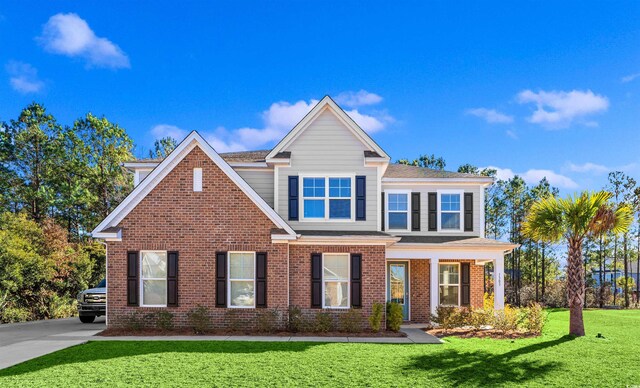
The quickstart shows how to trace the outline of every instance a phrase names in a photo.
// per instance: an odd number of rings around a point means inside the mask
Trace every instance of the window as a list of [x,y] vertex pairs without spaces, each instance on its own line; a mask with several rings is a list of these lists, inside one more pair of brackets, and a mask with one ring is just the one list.
[[451,231],[461,231],[461,218],[462,210],[461,201],[462,193],[458,192],[454,193],[444,192],[440,194],[440,230]]
[[439,264],[439,305],[452,305],[456,306],[459,305],[459,264]]
[[303,207],[303,219],[344,220],[352,220],[352,177],[306,177],[302,179]]
[[323,276],[324,298],[323,308],[349,308],[349,264],[350,254],[323,254]]
[[408,230],[409,228],[408,216],[409,212],[409,202],[408,204],[409,193],[407,192],[400,193],[388,192],[387,195],[387,230]]
[[141,282],[142,306],[166,306],[167,302],[167,252],[163,251],[141,251]]
[[193,171],[193,191],[196,192],[201,192],[202,190],[202,168],[194,168]]
[[329,178],[329,219],[351,219],[351,178]]
[[229,297],[228,306],[235,308],[250,308],[255,307],[255,252],[230,252],[228,257],[229,275],[229,280],[228,293]]

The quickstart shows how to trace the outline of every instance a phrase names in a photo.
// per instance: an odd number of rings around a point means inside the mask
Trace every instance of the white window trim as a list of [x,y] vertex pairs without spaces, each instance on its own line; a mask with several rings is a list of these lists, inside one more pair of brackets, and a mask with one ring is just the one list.
[[[392,232],[411,232],[411,190],[386,190],[385,193],[385,230]],[[407,194],[407,229],[391,229],[389,226],[389,194]]]
[[[438,199],[437,204],[437,231],[444,233],[455,233],[464,232],[464,190],[437,190]],[[460,195],[460,212],[459,210],[460,218],[460,224],[458,229],[443,229],[441,226],[442,200],[441,198],[443,194],[456,194]],[[446,213],[456,213],[447,211]]]
[[[227,308],[240,309],[248,309],[255,308],[256,298],[256,252],[248,251],[231,251],[227,253]],[[231,279],[230,266],[230,261],[231,254],[236,254],[234,253],[245,254],[249,253],[253,254],[254,274],[254,279]],[[231,281],[253,281],[254,285],[254,301],[253,306],[232,306],[231,301]]]
[[[438,305],[445,306],[461,307],[461,268],[460,263],[454,262],[439,262],[438,265]],[[440,303],[441,299],[440,290],[441,285],[442,285],[440,277],[440,267],[445,265],[453,265],[458,267],[458,285],[457,283],[458,291],[458,301],[457,305],[444,305]],[[453,284],[448,284],[448,286],[456,286]]]
[[[355,222],[355,174],[339,174],[341,173],[331,174],[322,173],[320,174],[309,174],[299,175],[299,222]],[[329,217],[329,202],[331,198],[329,195],[329,178],[350,178],[351,182],[350,212],[351,218],[333,219]],[[324,214],[324,218],[305,218],[304,215],[304,178],[325,178],[325,197],[309,197],[308,199],[320,199],[324,200],[324,205],[325,209]],[[346,197],[333,198],[336,199],[346,199]]]
[[[351,302],[350,298],[351,290],[351,272],[350,253],[323,253],[322,256],[322,308],[325,309],[340,310],[347,309],[351,308]],[[348,271],[347,278],[347,306],[343,307],[325,306],[325,289],[324,266],[324,262],[325,256],[344,256],[347,255],[347,267]]]
[[144,278],[143,275],[143,262],[142,264],[143,253],[164,253],[166,257],[167,263],[167,274],[168,272],[168,251],[156,250],[140,250],[139,253],[139,259],[138,257],[139,265],[139,298],[140,296],[139,305],[141,307],[167,307],[167,304],[155,305],[148,305],[144,304],[144,287],[143,289],[144,280],[164,280],[168,288],[167,277],[163,278]]

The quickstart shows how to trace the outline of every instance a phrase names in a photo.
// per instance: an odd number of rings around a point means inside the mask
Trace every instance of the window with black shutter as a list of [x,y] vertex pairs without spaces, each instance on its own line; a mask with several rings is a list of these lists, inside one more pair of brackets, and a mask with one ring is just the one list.
[[267,252],[260,252],[256,254],[256,307],[261,308],[267,307]]
[[227,299],[226,295],[227,281],[227,252],[217,252],[216,255],[216,307],[227,307]]
[[288,183],[288,220],[299,220],[299,191],[298,176],[289,176]]
[[381,194],[381,230],[384,231],[385,229],[385,210],[386,212],[385,205],[385,194],[383,191]]
[[470,263],[461,263],[461,297],[460,301],[462,306],[470,306]]
[[356,308],[362,308],[362,254],[351,254],[351,270],[350,268],[351,276],[351,307]]
[[473,231],[473,193],[464,193],[464,231]]
[[356,176],[356,221],[366,221],[366,176]]
[[322,308],[322,254],[318,253],[312,253],[311,256],[311,308]]
[[167,284],[167,306],[172,307],[178,307],[178,252],[172,251],[174,252],[168,252]]
[[132,306],[139,306],[139,272],[138,265],[139,251],[128,251],[127,254],[127,305]]
[[428,192],[428,231],[438,231],[437,220],[437,192]]
[[420,209],[420,192],[411,192],[411,231],[420,231],[421,229],[420,220],[421,222],[420,216],[421,212]]

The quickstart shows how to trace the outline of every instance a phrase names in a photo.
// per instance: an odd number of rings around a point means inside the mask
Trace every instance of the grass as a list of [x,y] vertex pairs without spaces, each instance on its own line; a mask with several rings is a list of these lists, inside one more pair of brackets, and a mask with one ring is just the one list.
[[[552,310],[549,314],[549,321],[541,338],[509,340],[447,338],[447,343],[442,345],[408,345],[331,343],[207,342],[203,341],[193,342],[92,342],[67,349],[0,371],[0,387],[27,386],[131,386],[358,386],[563,386],[623,386],[640,384],[640,311],[585,310],[587,336],[580,338],[568,337],[568,311]],[[600,332],[605,338],[595,338]]]

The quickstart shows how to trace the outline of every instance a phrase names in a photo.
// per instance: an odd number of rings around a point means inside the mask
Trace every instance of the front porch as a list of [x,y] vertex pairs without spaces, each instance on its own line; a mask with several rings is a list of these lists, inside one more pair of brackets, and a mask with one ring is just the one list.
[[492,277],[494,298],[494,309],[499,310],[504,308],[504,257],[513,247],[504,243],[491,240],[474,238],[485,245],[483,247],[473,246],[461,247],[456,244],[417,244],[396,244],[386,249],[386,289],[387,301],[392,301],[403,305],[405,321],[412,323],[426,323],[431,321],[430,316],[436,313],[437,305],[466,306],[473,308],[482,307],[485,289],[485,264],[493,263]]

